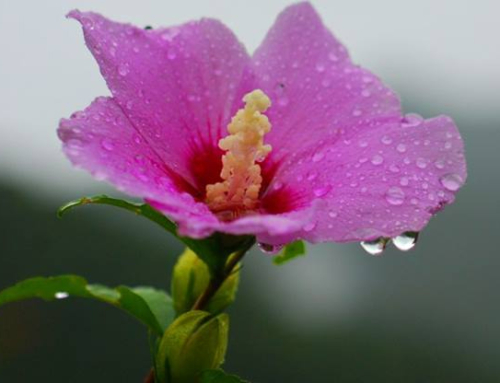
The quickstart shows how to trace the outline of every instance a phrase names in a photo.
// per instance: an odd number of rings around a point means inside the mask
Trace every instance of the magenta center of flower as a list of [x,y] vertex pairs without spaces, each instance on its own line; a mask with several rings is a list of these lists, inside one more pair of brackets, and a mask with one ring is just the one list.
[[245,107],[239,110],[233,118],[228,126],[229,135],[219,141],[219,146],[225,153],[222,157],[222,169],[220,175],[222,181],[206,185],[206,192],[205,201],[211,210],[223,220],[230,220],[243,215],[252,214],[259,206],[259,197],[263,182],[262,171],[259,163],[263,161],[271,150],[271,145],[264,145],[264,135],[270,131],[271,125],[267,117],[263,114],[271,104],[269,98],[260,90],[255,90],[244,96]]

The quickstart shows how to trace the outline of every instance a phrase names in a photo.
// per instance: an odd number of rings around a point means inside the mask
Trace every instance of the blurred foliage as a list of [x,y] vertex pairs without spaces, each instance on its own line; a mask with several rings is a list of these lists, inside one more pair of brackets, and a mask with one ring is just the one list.
[[[252,382],[317,382],[334,381],[340,383],[362,382],[387,383],[498,382],[500,378],[498,367],[489,365],[485,359],[468,357],[451,342],[443,342],[433,333],[415,325],[418,320],[434,323],[436,312],[423,312],[411,322],[405,312],[400,312],[392,321],[398,328],[383,326],[378,322],[375,303],[362,315],[354,315],[355,320],[339,324],[335,322],[328,331],[302,331],[273,314],[255,287],[262,282],[257,275],[250,275],[244,266],[238,301],[230,308],[231,327],[227,360],[224,368]],[[161,229],[145,220],[135,219],[127,213],[104,207],[87,207],[58,220],[55,214],[57,206],[23,195],[22,190],[0,185],[0,290],[32,275],[83,274],[90,283],[98,281],[107,285],[140,285],[149,284],[164,290],[170,283],[168,276],[182,247]],[[0,308],[0,382],[30,383],[34,382],[141,382],[151,365],[147,339],[141,326],[113,308],[86,300],[68,300],[49,304],[36,300],[9,304]],[[379,268],[397,270],[389,264],[381,265],[380,261],[369,265],[375,271]],[[302,302],[296,302],[297,316],[304,315]],[[272,290],[268,291],[276,301],[281,298]],[[297,261],[276,271],[283,273]],[[439,301],[443,311],[450,302]],[[440,272],[438,278],[448,280],[448,275]],[[478,313],[468,306],[471,318]],[[299,261],[315,262],[314,256]],[[457,338],[467,335],[456,331]],[[379,309],[387,312],[388,305]],[[445,242],[451,238],[439,238]]]

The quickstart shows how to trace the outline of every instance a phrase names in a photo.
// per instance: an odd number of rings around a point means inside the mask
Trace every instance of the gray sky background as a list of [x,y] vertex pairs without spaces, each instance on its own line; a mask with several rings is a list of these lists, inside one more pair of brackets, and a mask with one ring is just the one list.
[[[498,372],[500,330],[498,294],[498,245],[500,177],[500,43],[499,0],[318,0],[313,2],[326,24],[348,48],[355,62],[373,71],[400,94],[406,110],[428,117],[446,113],[456,120],[466,143],[469,177],[455,204],[433,219],[413,252],[404,256],[390,248],[382,258],[369,257],[355,244],[309,246],[309,255],[281,268],[271,267],[268,256],[248,257],[242,291],[251,291],[278,322],[288,324],[294,331],[313,332],[327,331],[339,323],[347,324],[367,318],[374,325],[421,340],[422,333],[439,343],[449,341],[467,358]],[[68,200],[93,193],[115,193],[112,188],[94,180],[86,172],[74,170],[62,154],[56,132],[59,119],[84,108],[97,96],[109,93],[92,57],[84,45],[81,29],[77,23],[64,17],[70,9],[94,10],[110,18],[139,25],[167,26],[206,16],[218,18],[231,27],[251,52],[256,48],[277,15],[291,0],[160,0],[156,1],[108,0],[0,0],[0,184],[18,184],[23,193],[37,195],[33,200],[56,206]],[[164,237],[154,239],[149,226],[132,219],[124,220],[107,209],[96,222],[103,226],[116,224],[145,241],[164,242]],[[26,263],[39,255],[14,252],[11,258],[24,257]]]
[[[63,158],[55,131],[59,119],[87,106],[94,97],[108,93],[94,60],[84,46],[81,30],[77,23],[63,17],[70,9],[93,10],[120,21],[127,21],[140,25],[167,26],[206,16],[218,18],[231,27],[251,52],[256,48],[277,15],[291,1],[281,0],[236,1],[232,0],[135,1],[87,0],[14,1],[0,0],[0,177],[13,179],[49,196],[60,196],[84,190],[102,190],[104,186],[94,181],[85,172],[72,170],[67,160]],[[467,127],[473,128],[473,119],[479,116],[496,116],[500,99],[500,51],[498,41],[500,26],[498,22],[499,2],[494,0],[463,1],[451,0],[430,0],[408,1],[395,0],[361,1],[312,1],[327,24],[345,44],[356,62],[376,73],[400,93],[405,105],[426,105],[426,110],[411,110],[429,117],[440,113],[464,117]]]

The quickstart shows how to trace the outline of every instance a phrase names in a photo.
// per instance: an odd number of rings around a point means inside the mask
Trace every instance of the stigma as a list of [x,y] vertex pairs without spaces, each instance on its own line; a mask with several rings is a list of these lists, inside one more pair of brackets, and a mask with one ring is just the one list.
[[263,180],[259,163],[263,161],[272,149],[270,145],[264,144],[264,135],[270,131],[271,125],[267,117],[263,113],[272,105],[269,97],[262,91],[257,89],[245,95],[243,99],[245,106],[236,113],[227,128],[229,135],[219,141],[219,147],[226,152],[222,157],[221,182],[206,185],[206,202],[209,208],[224,220],[233,219],[243,214],[247,214],[258,208],[259,202],[259,195]]

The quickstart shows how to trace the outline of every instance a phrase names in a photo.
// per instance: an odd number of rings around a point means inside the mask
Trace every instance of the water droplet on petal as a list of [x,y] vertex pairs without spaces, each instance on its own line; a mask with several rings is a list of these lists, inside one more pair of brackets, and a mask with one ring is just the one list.
[[114,144],[111,140],[107,139],[103,139],[101,142],[101,145],[105,150],[110,151],[114,150]]
[[418,158],[416,161],[416,165],[421,169],[425,169],[427,166],[427,160],[423,158]]
[[398,144],[396,148],[397,151],[401,153],[404,153],[406,150],[406,145],[404,144]]
[[325,65],[322,63],[317,63],[316,66],[316,71],[320,72],[320,73],[325,71]]
[[407,114],[403,120],[402,122],[402,126],[405,127],[412,127],[420,125],[423,120],[423,119],[420,115],[414,114]]
[[307,224],[303,227],[304,231],[309,232],[313,230],[316,226],[316,223],[315,222],[311,222]]
[[259,242],[258,245],[259,248],[263,253],[271,255],[277,254],[283,247],[283,245],[273,245]]
[[130,71],[130,69],[128,63],[123,63],[118,66],[118,71],[119,75],[124,77],[128,75]]
[[378,165],[382,164],[384,160],[382,156],[377,154],[372,157],[371,162],[374,165]]
[[392,138],[386,135],[385,135],[381,138],[381,142],[386,145],[390,145],[392,142]]
[[174,60],[177,56],[177,55],[174,50],[170,49],[172,50],[169,50],[167,54],[167,58],[170,60]]
[[450,191],[457,191],[463,184],[463,179],[460,175],[453,173],[449,173],[451,174],[447,174],[440,178],[440,182],[443,187]]
[[330,217],[332,218],[336,218],[338,215],[338,213],[334,211],[330,211],[329,214]]
[[389,240],[389,239],[381,237],[379,238],[374,240],[368,241],[363,241],[360,243],[364,250],[371,255],[377,256],[382,254],[382,253],[385,249]]
[[388,189],[385,196],[386,199],[389,204],[397,206],[403,204],[405,196],[404,192],[401,188],[394,186]]
[[329,186],[325,186],[321,187],[314,189],[314,195],[317,197],[322,197],[324,196],[330,191],[331,187]]
[[324,153],[320,152],[313,154],[312,160],[313,162],[317,162],[321,161],[324,157],[325,156]]
[[56,292],[54,296],[55,296],[56,299],[65,299],[69,297],[69,294],[66,292],[62,292],[62,291],[60,292]]
[[418,239],[419,233],[410,231],[409,232],[405,232],[398,236],[392,239],[392,241],[396,248],[397,248],[402,251],[408,251],[412,249],[416,244]]

